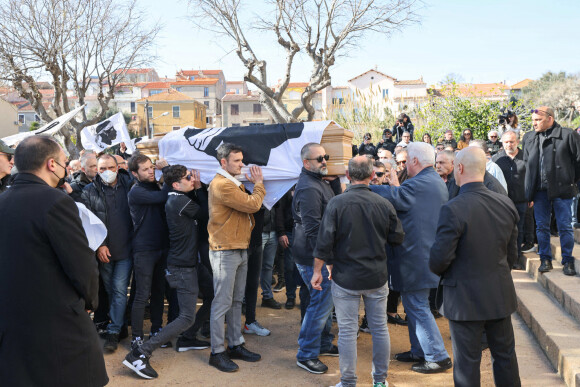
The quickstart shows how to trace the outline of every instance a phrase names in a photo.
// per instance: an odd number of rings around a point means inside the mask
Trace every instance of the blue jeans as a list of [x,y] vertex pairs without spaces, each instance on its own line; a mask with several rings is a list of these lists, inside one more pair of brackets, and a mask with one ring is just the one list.
[[276,233],[277,232],[273,231],[268,233],[262,233],[262,262],[260,279],[260,283],[262,290],[262,299],[269,299],[273,298],[272,287],[271,285],[274,261],[275,260],[277,244],[278,244]]
[[299,349],[297,355],[297,361],[303,361],[317,359],[321,351],[326,351],[332,349],[332,340],[334,337],[330,332],[332,324],[331,315],[333,304],[331,289],[331,283],[328,279],[329,272],[324,265],[322,271],[323,280],[321,285],[322,290],[316,290],[312,288],[311,281],[313,274],[313,267],[304,265],[296,264],[303,280],[310,294],[310,302],[307,308],[302,324],[298,339]]
[[572,205],[572,199],[563,199],[557,198],[552,200],[548,200],[547,191],[537,191],[534,197],[534,212],[536,223],[536,231],[538,242],[538,250],[541,260],[553,260],[550,243],[550,225],[551,209],[553,205],[556,220],[559,234],[562,253],[562,264],[569,262],[574,262],[572,252],[574,245],[574,238],[573,234],[571,209]]
[[362,290],[350,290],[341,287],[332,281],[332,293],[335,306],[339,330],[338,345],[340,355],[339,360],[342,387],[356,386],[357,378],[356,374],[357,354],[357,340],[360,299],[363,297],[368,324],[371,332],[373,346],[372,373],[374,383],[385,382],[387,375],[390,353],[390,341],[387,323],[386,309],[388,290],[387,283],[378,289]]
[[578,223],[577,215],[578,205],[579,195],[575,195],[572,199],[571,208],[571,213],[572,219],[571,224],[574,229],[574,223]]
[[431,313],[428,300],[430,289],[421,289],[421,290],[406,292],[401,292],[402,301],[408,320],[408,327],[411,345],[411,353],[415,356],[420,357],[424,357],[426,361],[433,362],[437,362],[450,358],[444,346],[443,340],[432,313]]
[[124,323],[124,319],[127,302],[127,293],[133,262],[133,258],[127,258],[122,260],[112,261],[105,263],[99,262],[99,269],[109,300],[110,307],[109,314],[111,322],[108,326],[108,333],[112,333],[119,334]]
[[289,247],[284,250],[284,273],[286,289],[286,295],[287,299],[296,299],[296,294],[297,284],[301,283],[300,274],[295,264],[294,259],[292,255],[291,247],[293,243],[293,231],[285,232],[289,242]]

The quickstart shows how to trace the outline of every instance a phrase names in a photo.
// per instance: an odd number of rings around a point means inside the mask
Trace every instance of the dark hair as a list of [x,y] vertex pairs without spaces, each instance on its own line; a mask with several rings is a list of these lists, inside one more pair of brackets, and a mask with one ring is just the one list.
[[[301,153],[300,153],[302,161],[303,160],[305,160],[310,157],[310,150],[315,147],[321,147],[323,146],[318,143],[311,142],[304,145],[301,149]],[[353,145],[353,152],[355,148],[356,150],[356,145]],[[357,152],[358,154],[358,149]]]
[[407,114],[403,113],[401,113],[398,117],[398,121],[401,121],[399,122],[404,123],[404,118],[407,118],[407,123],[411,123],[411,119],[410,118]]
[[172,186],[173,183],[178,182],[187,175],[187,168],[182,165],[172,165],[168,167],[163,171],[163,176],[165,184]]
[[366,158],[360,158],[360,162],[356,158],[352,158],[349,162],[348,166],[348,170],[351,181],[362,181],[369,178],[372,174],[373,170],[373,159],[364,157]]
[[467,128],[463,130],[461,136],[460,135],[460,140],[465,142],[466,141],[463,133],[466,131],[469,131],[470,135],[470,141],[474,139],[473,134],[471,129]]
[[59,144],[51,137],[40,135],[34,135],[24,139],[16,148],[14,156],[16,167],[19,172],[35,172],[42,168],[45,162],[50,159],[56,159],[59,155],[61,148]]
[[97,158],[97,162],[102,159],[113,159],[115,163],[116,166],[118,166],[118,163],[115,157],[112,155],[106,153],[104,154],[103,154]]
[[142,164],[148,161],[152,160],[147,156],[141,153],[135,153],[128,161],[128,165],[129,171],[133,172],[137,172],[139,169],[140,164]]
[[223,143],[217,148],[217,152],[216,157],[219,163],[223,159],[228,159],[231,153],[239,153],[244,151],[241,147],[231,143]]
[[423,137],[423,140],[426,135],[429,139],[429,142],[432,146],[432,138],[430,134],[426,132],[427,133],[424,133],[422,137]]
[[376,159],[373,163],[373,167],[382,168],[386,168],[385,165],[381,162],[377,160]]

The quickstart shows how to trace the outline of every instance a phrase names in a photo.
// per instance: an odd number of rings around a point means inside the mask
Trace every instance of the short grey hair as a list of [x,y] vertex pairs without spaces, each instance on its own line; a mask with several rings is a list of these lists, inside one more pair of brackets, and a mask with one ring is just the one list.
[[308,143],[303,146],[300,153],[301,159],[301,160],[305,160],[309,158],[311,153],[310,152],[312,148],[317,147],[322,147],[322,145],[318,143],[310,142],[312,143]]
[[442,150],[444,151],[439,152],[438,156],[441,155],[448,157],[452,162],[454,160],[456,155],[454,151],[446,150]]
[[516,131],[512,129],[507,129],[509,130],[504,131],[501,137],[503,138],[506,134],[513,134],[515,137],[517,142],[518,140],[519,142],[519,135]]
[[490,152],[485,141],[479,139],[475,139],[471,141],[470,142],[469,146],[472,147],[472,146],[477,147],[478,147],[484,151],[485,154],[490,153]]
[[348,166],[348,171],[351,181],[362,181],[366,179],[370,178],[373,172],[373,166],[374,160],[370,158],[364,157],[355,157],[350,160]]
[[83,169],[87,167],[87,164],[89,160],[93,158],[96,160],[96,155],[93,153],[89,153],[87,152],[82,155],[79,160],[80,160],[81,166]]
[[241,147],[231,143],[223,143],[217,148],[216,157],[219,163],[223,159],[228,160],[230,154],[233,153],[243,153],[243,151]]
[[423,166],[430,165],[434,165],[435,161],[435,152],[433,148],[430,144],[422,142],[412,142],[407,146],[408,158],[409,159],[417,158],[418,162]]

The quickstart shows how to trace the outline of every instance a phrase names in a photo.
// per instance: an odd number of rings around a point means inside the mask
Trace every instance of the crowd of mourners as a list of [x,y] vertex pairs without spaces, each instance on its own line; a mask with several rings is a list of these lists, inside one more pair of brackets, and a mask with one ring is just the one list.
[[[368,132],[359,147],[354,146],[347,173],[348,183],[328,174],[329,155],[321,144],[308,143],[301,150],[302,169],[297,183],[269,210],[262,205],[266,193],[261,167],[253,166],[242,176],[244,148],[225,142],[216,151],[220,167],[209,185],[202,183],[198,172],[138,153],[129,155],[123,143],[113,154],[82,151],[78,160],[70,160],[51,137],[29,136],[14,149],[0,141],[0,216],[15,225],[0,237],[3,253],[0,262],[0,293],[21,295],[0,300],[0,310],[21,310],[20,302],[34,308],[0,318],[0,358],[11,356],[12,369],[0,371],[0,379],[11,385],[42,385],[49,366],[58,367],[58,385],[101,386],[109,382],[101,355],[117,351],[120,341],[130,337],[131,347],[122,363],[145,380],[159,377],[149,360],[156,349],[174,347],[177,352],[210,348],[209,364],[224,373],[239,370],[235,360],[258,362],[262,357],[245,346],[244,334],[267,336],[272,333],[255,318],[260,288],[262,308],[292,309],[299,305],[301,322],[296,359],[298,367],[317,375],[329,371],[319,357],[339,355],[341,379],[337,386],[356,386],[356,340],[361,332],[373,335],[373,386],[386,386],[390,353],[389,324],[408,326],[410,350],[393,355],[395,360],[412,363],[411,370],[426,374],[444,372],[453,367],[456,386],[478,386],[481,350],[491,349],[496,385],[520,386],[511,318],[517,304],[510,269],[522,269],[523,253],[537,251],[541,260],[540,273],[553,270],[550,235],[560,236],[563,274],[574,276],[573,231],[577,226],[578,183],[580,179],[580,134],[556,123],[553,109],[544,106],[532,111],[533,130],[523,133],[516,115],[510,112],[506,124],[477,140],[470,129],[463,130],[458,142],[451,130],[435,141],[426,133],[416,142],[410,117],[401,115],[392,129],[386,128],[376,145]],[[108,231],[97,251],[89,250],[73,199],[96,215]],[[33,355],[23,352],[24,343],[39,338],[27,318],[38,320],[46,327],[59,327],[70,336],[51,339]],[[452,363],[435,320],[443,316],[449,319],[454,355]],[[338,323],[338,345],[333,344],[332,321]],[[275,301],[273,293],[285,291],[285,304]],[[143,328],[146,318],[151,322],[147,336]],[[361,296],[364,301],[364,314],[358,313]],[[254,184],[250,193],[242,182]],[[55,340],[67,341],[63,348]]]

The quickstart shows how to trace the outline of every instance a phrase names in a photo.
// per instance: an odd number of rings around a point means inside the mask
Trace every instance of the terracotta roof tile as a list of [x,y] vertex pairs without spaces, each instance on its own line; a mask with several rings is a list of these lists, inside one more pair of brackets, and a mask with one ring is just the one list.
[[533,81],[532,79],[525,79],[513,85],[512,84],[511,89],[521,89],[529,85],[529,83]]
[[137,102],[145,102],[147,99],[149,102],[162,101],[195,101],[195,99],[173,89],[169,89],[168,91],[163,92],[144,98],[137,100]]
[[348,80],[348,82],[350,82],[358,78],[363,76],[372,71],[373,71],[384,76],[393,80],[396,81],[396,78],[393,77],[379,71],[375,69],[371,69],[353,78]]
[[393,83],[396,85],[422,85],[426,84],[422,79],[418,79],[416,80],[398,80]]
[[309,82],[291,82],[288,84],[288,88],[304,88],[308,86],[309,86]]
[[259,101],[260,98],[258,94],[226,94],[222,99],[223,102],[244,101]]
[[[126,74],[143,74],[155,71],[153,68],[146,68],[144,69],[127,69],[125,73]],[[114,72],[114,74],[119,74],[126,70],[122,69],[119,69]]]
[[149,82],[151,83],[147,83],[143,88],[150,89],[168,89],[171,87],[171,83],[167,82]]
[[178,86],[199,85],[211,85],[215,84],[220,80],[216,78],[197,78],[194,80],[182,81],[170,82],[170,85],[180,87]]

